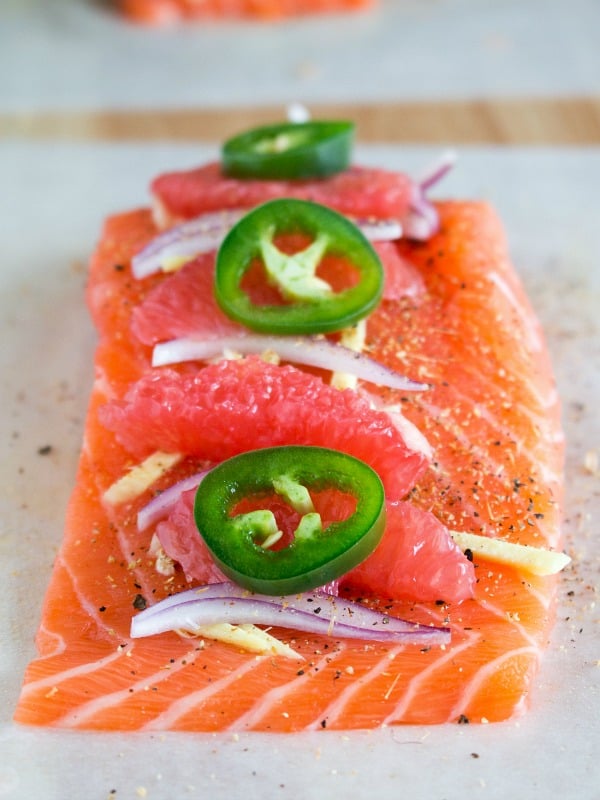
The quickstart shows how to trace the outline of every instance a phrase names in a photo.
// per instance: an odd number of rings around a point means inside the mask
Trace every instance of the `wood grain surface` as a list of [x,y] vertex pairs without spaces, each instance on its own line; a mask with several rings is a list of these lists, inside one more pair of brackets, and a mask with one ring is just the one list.
[[[403,102],[368,104],[310,105],[312,117],[352,118],[357,124],[357,137],[360,142],[433,144],[440,143],[476,145],[594,146],[600,144],[600,97],[539,98],[507,98],[501,99],[428,102]],[[254,125],[281,120],[284,111],[278,107],[207,108],[39,112],[0,113],[0,137],[86,141],[153,141],[166,140],[215,142]]]

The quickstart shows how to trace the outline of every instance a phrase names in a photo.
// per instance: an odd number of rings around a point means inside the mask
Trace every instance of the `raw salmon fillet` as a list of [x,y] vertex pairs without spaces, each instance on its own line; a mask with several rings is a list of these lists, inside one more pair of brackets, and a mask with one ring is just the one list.
[[[556,577],[538,577],[477,558],[469,566],[475,578],[464,599],[439,596],[423,601],[411,596],[410,579],[403,589],[404,596],[387,602],[395,551],[390,537],[346,579],[344,591],[356,597],[380,575],[379,601],[389,612],[414,621],[449,625],[452,644],[442,647],[379,644],[279,631],[305,659],[253,655],[223,643],[166,633],[133,641],[129,626],[137,608],[189,587],[181,569],[169,577],[159,574],[149,550],[152,530],[138,532],[135,515],[151,494],[112,508],[102,502],[102,493],[141,457],[101,422],[108,408],[122,408],[128,393],[149,375],[150,346],[132,335],[132,317],[171,276],[155,275],[136,282],[130,272],[130,258],[157,233],[149,209],[115,215],[107,221],[89,271],[88,301],[99,335],[96,370],[76,485],[69,506],[63,545],[56,560],[37,637],[38,657],[29,664],[14,717],[27,725],[104,730],[261,731],[288,732],[315,729],[365,729],[386,725],[500,721],[524,712],[552,622]],[[417,462],[407,480],[406,498],[394,511],[398,523],[415,532],[419,525],[478,533],[542,547],[559,548],[563,446],[558,397],[542,332],[509,258],[503,230],[494,210],[479,202],[440,202],[441,230],[425,243],[402,240],[392,248],[398,264],[407,264],[416,288],[384,300],[367,322],[368,353],[433,388],[418,393],[379,391],[386,403],[395,402],[428,439],[434,455],[429,463]],[[152,491],[189,473],[197,465],[187,458],[162,477]],[[172,371],[174,383],[201,367],[189,365]],[[430,557],[418,570],[436,565]]]
[[372,6],[372,0],[119,0],[119,7],[123,14],[133,21],[144,24],[159,25],[205,19],[221,19],[243,18],[261,20],[274,20],[314,14],[351,12]]

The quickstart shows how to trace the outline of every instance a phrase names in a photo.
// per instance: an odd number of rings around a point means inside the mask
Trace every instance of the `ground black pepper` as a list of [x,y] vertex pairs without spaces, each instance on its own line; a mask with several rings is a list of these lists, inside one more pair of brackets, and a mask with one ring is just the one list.
[[137,594],[133,601],[133,607],[138,610],[143,610],[147,607],[147,602],[145,598],[141,594]]

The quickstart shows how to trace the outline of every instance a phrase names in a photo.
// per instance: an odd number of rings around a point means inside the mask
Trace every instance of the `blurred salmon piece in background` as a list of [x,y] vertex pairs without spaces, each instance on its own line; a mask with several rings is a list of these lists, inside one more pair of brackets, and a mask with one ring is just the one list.
[[127,17],[136,22],[153,25],[161,25],[203,18],[250,18],[268,20],[323,13],[334,13],[355,11],[365,9],[374,5],[374,0],[119,0],[118,4],[120,9]]

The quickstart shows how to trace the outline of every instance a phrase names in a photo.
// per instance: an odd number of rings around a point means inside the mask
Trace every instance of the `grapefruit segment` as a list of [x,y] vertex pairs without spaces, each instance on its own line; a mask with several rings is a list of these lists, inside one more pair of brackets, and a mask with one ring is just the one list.
[[[375,550],[357,567],[340,579],[340,587],[347,591],[385,599],[431,602],[440,601],[457,604],[473,596],[475,579],[473,564],[467,560],[449,535],[447,529],[431,514],[404,502],[387,504],[387,521],[383,538]],[[225,579],[213,560],[196,527],[193,513],[194,491],[183,492],[181,498],[167,519],[158,525],[156,533],[164,550],[170,558],[180,564],[188,580],[193,584],[215,583]],[[338,516],[335,497],[320,497],[319,512],[324,520]],[[275,508],[279,524],[286,508]]]
[[167,277],[148,293],[142,302],[133,309],[131,327],[133,333],[142,344],[153,345],[161,341],[192,335],[199,337],[220,337],[242,332],[244,328],[227,317],[218,306],[213,293],[214,271],[214,253],[200,256],[191,261],[174,274]]
[[448,603],[459,603],[473,596],[475,579],[473,564],[468,561],[449,535],[446,527],[432,514],[406,502],[387,503],[387,523],[383,539],[373,553],[362,563],[345,576],[341,582],[343,588],[385,598],[417,600],[432,602],[443,600]]
[[236,208],[250,208],[270,200],[286,197],[308,200],[328,206],[341,213],[361,218],[392,218],[401,220],[408,211],[413,192],[411,180],[405,175],[380,169],[353,167],[330,178],[312,181],[238,180],[224,176],[218,163],[213,163],[199,168],[163,174],[152,181],[151,190],[158,205],[160,218],[172,221],[189,219],[207,212]]
[[123,400],[113,400],[98,410],[101,425],[114,432],[121,444],[137,458],[142,458],[157,450],[180,453],[215,462],[249,450],[280,445],[301,444],[327,447],[345,452],[368,463],[381,476],[388,498],[402,499],[426,469],[427,461],[423,453],[411,450],[387,414],[371,409],[369,403],[350,390],[340,391],[324,383],[321,379],[290,366],[282,367],[267,363],[255,356],[240,360],[222,361],[202,369],[182,373],[167,369],[150,371],[131,387]]

